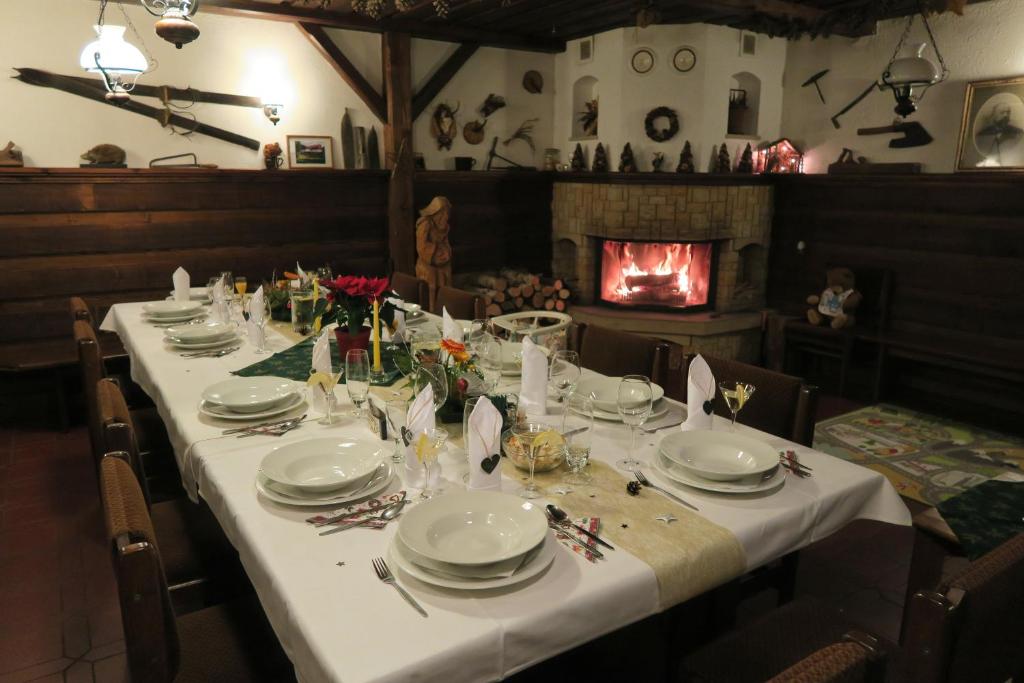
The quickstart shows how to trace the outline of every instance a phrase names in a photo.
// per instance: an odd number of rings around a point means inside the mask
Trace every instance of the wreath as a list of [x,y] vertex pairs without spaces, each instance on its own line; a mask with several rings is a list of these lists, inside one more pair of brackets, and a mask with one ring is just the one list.
[[[663,142],[671,139],[679,132],[680,126],[678,116],[674,109],[664,106],[651,110],[646,116],[644,125],[646,135],[651,139],[657,142]],[[658,130],[654,125],[655,121],[662,118],[668,119],[668,129]]]

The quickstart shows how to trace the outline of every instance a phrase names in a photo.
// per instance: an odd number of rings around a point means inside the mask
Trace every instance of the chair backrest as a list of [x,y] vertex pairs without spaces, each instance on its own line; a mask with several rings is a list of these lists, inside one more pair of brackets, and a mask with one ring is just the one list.
[[391,287],[405,302],[419,304],[423,310],[428,310],[430,306],[429,295],[429,286],[427,282],[413,275],[397,271],[391,274],[390,283]]
[[621,376],[629,374],[646,375],[654,382],[664,386],[666,377],[669,349],[669,343],[653,338],[591,324],[575,323],[571,326],[568,338],[569,348],[575,348],[579,354],[581,365],[591,370],[610,376]]
[[101,494],[108,536],[111,546],[120,602],[130,676],[131,680],[161,683],[173,681],[178,671],[180,651],[175,617],[151,520],[141,489],[130,465],[122,459],[111,455],[102,460],[100,470]]
[[73,321],[79,320],[83,320],[93,324],[93,319],[92,314],[85,301],[80,297],[71,297],[69,300],[69,310]]
[[83,320],[76,320],[73,324],[73,333],[76,344],[81,382],[85,396],[90,442],[97,462],[104,452],[101,431],[99,426],[97,388],[98,382],[105,377],[105,370],[97,335],[90,322]]
[[872,683],[883,680],[884,670],[884,658],[877,646],[877,640],[874,647],[858,640],[850,640],[845,642],[831,644],[814,652],[769,680],[768,683]]
[[448,313],[455,319],[469,320],[486,318],[485,308],[482,298],[469,292],[446,286],[438,287],[435,299],[433,313],[440,315],[443,309],[447,309]]
[[101,434],[103,453],[120,452],[125,454],[138,480],[147,504],[152,504],[144,468],[131,415],[123,394],[117,384],[109,379],[102,379],[98,384],[97,391],[99,427]]
[[[737,421],[765,432],[808,446],[812,445],[815,425],[818,394],[817,387],[804,384],[800,378],[737,361],[703,356],[717,381],[743,381],[754,385],[755,392],[751,400],[738,415]],[[689,364],[697,354],[687,354],[682,362],[679,381],[670,383],[680,395],[670,397],[685,402]],[[713,404],[715,413],[724,417],[731,417],[731,411],[718,391]]]
[[1024,534],[1019,534],[969,565],[965,570],[935,592],[917,592],[911,599],[906,616],[905,645],[908,679],[916,683],[967,682],[999,682],[1020,676],[1024,669]]

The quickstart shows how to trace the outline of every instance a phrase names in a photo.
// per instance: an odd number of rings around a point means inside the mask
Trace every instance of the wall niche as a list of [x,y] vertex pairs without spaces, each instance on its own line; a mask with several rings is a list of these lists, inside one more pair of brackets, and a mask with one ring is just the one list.
[[761,82],[757,76],[748,72],[739,72],[731,76],[729,93],[727,134],[736,136],[753,137],[758,137],[758,125]]
[[582,76],[573,85],[572,123],[571,127],[573,140],[597,139],[599,121],[595,118],[592,126],[588,126],[583,115],[589,111],[588,107],[594,105],[598,100],[598,79],[592,76]]

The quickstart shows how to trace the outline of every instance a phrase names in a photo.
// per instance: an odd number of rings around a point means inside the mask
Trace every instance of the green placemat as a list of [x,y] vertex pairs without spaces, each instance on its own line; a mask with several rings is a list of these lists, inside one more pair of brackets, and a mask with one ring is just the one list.
[[956,535],[969,558],[974,561],[1016,535],[1024,532],[1024,482],[1011,482],[991,480],[980,484],[959,495],[948,499],[937,505],[938,511]]
[[[305,382],[310,374],[312,349],[316,338],[311,337],[283,351],[274,354],[268,358],[234,372],[232,374],[245,377],[258,376],[275,376]],[[391,386],[403,377],[396,362],[404,352],[399,347],[389,344],[381,344],[381,362],[385,372],[383,381],[371,382],[376,386]],[[340,355],[336,344],[330,343],[333,368],[341,368]],[[344,383],[346,378],[342,377],[339,383]]]

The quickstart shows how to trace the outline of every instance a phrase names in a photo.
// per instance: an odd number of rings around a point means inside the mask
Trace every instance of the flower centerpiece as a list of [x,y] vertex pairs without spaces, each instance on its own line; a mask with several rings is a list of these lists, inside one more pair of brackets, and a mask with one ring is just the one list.
[[381,321],[390,326],[393,322],[395,306],[383,299],[385,293],[395,296],[389,290],[389,278],[369,278],[362,276],[342,275],[331,280],[321,279],[318,284],[326,290],[326,297],[317,300],[313,315],[315,321],[319,317],[321,327],[336,321],[338,326],[335,332],[341,358],[349,349],[368,349],[372,330],[364,325],[372,317],[374,302],[379,302],[379,316]]
[[423,363],[434,362],[439,363],[444,369],[448,386],[448,399],[439,412],[442,421],[448,423],[462,421],[464,403],[469,396],[482,394],[482,374],[476,366],[475,359],[464,344],[444,337],[440,342],[438,355],[432,359],[428,357],[422,357],[418,360]]

